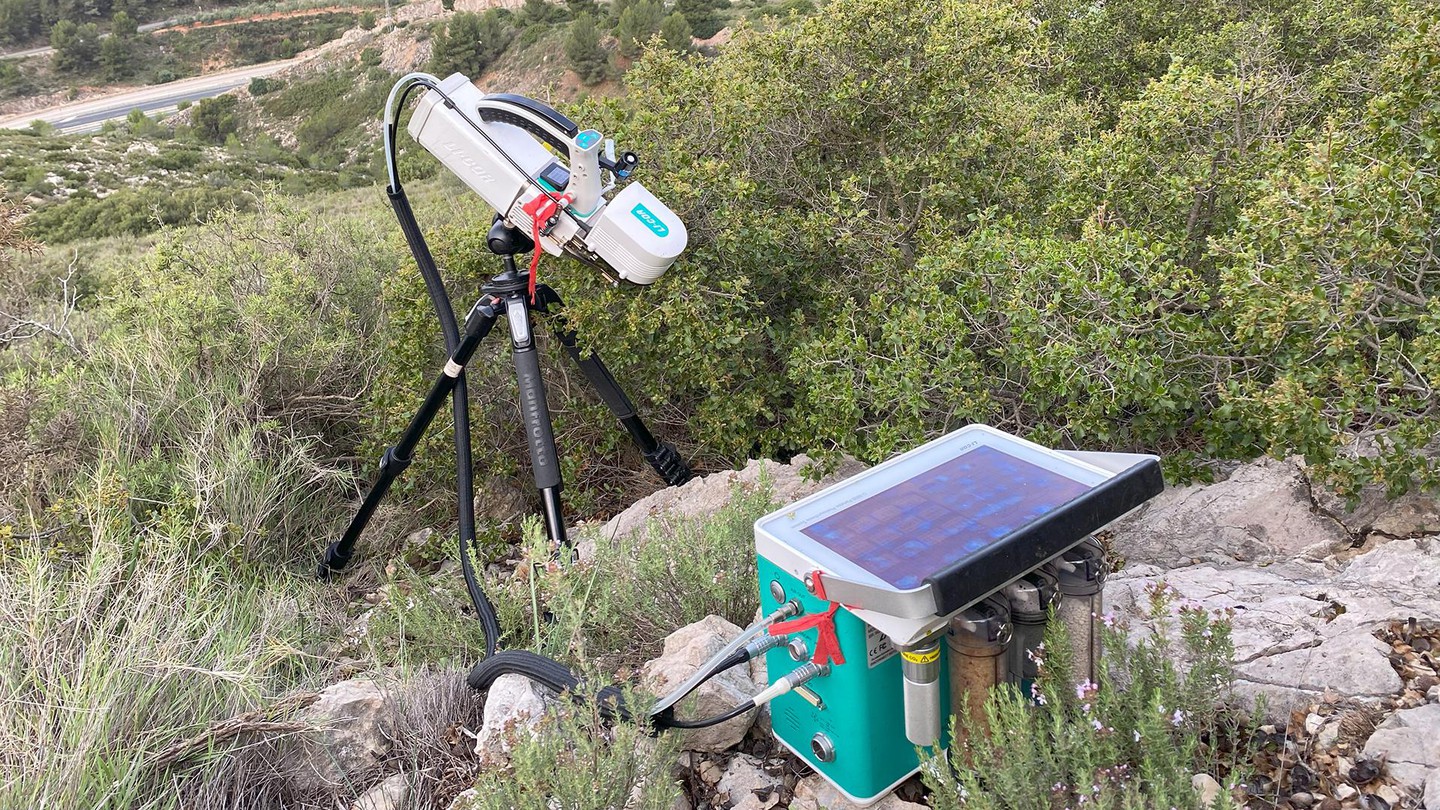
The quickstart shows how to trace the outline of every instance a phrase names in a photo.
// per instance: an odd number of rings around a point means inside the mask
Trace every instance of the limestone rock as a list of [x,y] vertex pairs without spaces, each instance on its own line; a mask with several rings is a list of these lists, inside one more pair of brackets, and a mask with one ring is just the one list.
[[351,810],[400,810],[408,806],[411,787],[405,774],[395,774],[376,785],[360,796],[351,806]]
[[292,763],[287,769],[298,789],[305,792],[319,792],[331,788],[365,781],[365,776],[378,767],[382,757],[388,752],[395,719],[395,708],[390,695],[371,679],[355,679],[333,684],[320,692],[319,699],[307,709],[302,719],[313,726],[312,730],[297,736],[286,752]]
[[727,798],[734,810],[769,810],[779,803],[782,784],[781,780],[768,774],[763,770],[761,761],[745,754],[737,754],[731,760],[717,784],[717,791]]
[[1314,511],[1309,485],[1296,462],[1264,459],[1238,467],[1227,480],[1218,483],[1170,488],[1131,515],[1112,525],[1116,550],[1129,561],[1173,568],[1206,562],[1224,566],[1250,561],[1285,558],[1306,550],[1319,557],[1350,544],[1350,535],[1334,520]]
[[1387,770],[1392,779],[1401,785],[1417,791],[1428,789],[1427,778],[1433,773],[1440,772],[1440,705],[1428,704],[1398,711],[1379,725],[1364,747],[1365,755],[1374,758],[1385,757]]
[[774,500],[780,504],[791,502],[865,470],[865,465],[853,459],[845,458],[832,473],[819,481],[809,481],[802,474],[812,462],[807,456],[799,455],[789,465],[767,460],[749,462],[742,470],[722,472],[695,478],[679,487],[669,487],[640,500],[613,518],[597,531],[573,532],[579,539],[576,546],[580,560],[593,560],[597,538],[612,539],[647,531],[652,519],[661,522],[677,518],[694,518],[717,513],[731,502],[733,488],[737,486],[752,490],[758,488],[763,480],[767,481]]
[[[642,683],[650,693],[663,696],[686,680],[727,643],[740,634],[741,629],[723,618],[713,615],[675,631],[665,639],[661,656],[645,664],[641,671]],[[679,704],[679,716],[698,719],[723,713],[751,697],[763,688],[752,680],[747,668],[737,666],[709,680]],[[709,728],[683,731],[682,746],[685,750],[720,752],[739,743],[754,721],[755,712],[751,711],[731,720]]]
[[1132,565],[1110,579],[1105,588],[1106,610],[1129,622],[1135,635],[1148,632],[1146,588],[1162,580],[1177,591],[1179,600],[1229,614],[1236,654],[1237,693],[1243,701],[1264,695],[1271,718],[1283,718],[1290,709],[1313,703],[1328,691],[1369,703],[1396,693],[1404,686],[1388,659],[1389,647],[1372,634],[1398,617],[1440,617],[1440,546],[1434,538],[1395,541],[1351,560],[1338,574],[1322,563],[1292,558],[1260,568],[1202,565],[1167,571],[1152,565]]
[[1428,775],[1424,784],[1423,801],[1423,807],[1427,810],[1440,810],[1440,768]]
[[516,734],[532,732],[556,696],[548,689],[521,675],[513,673],[502,675],[495,680],[486,694],[482,727],[477,736],[475,750],[482,763],[493,764],[504,762],[510,751]]
[[1222,786],[1216,779],[1207,773],[1197,773],[1192,776],[1191,785],[1198,795],[1200,806],[1207,808],[1213,808],[1222,790]]
[[1361,489],[1354,509],[1350,508],[1347,499],[1336,494],[1326,486],[1314,486],[1313,493],[1316,504],[1324,512],[1332,516],[1354,535],[1360,537],[1375,533],[1397,538],[1440,533],[1440,501],[1432,494],[1412,491],[1393,500],[1388,497],[1383,486],[1371,485]]
[[[837,789],[818,774],[813,774],[800,781],[797,785],[790,806],[790,810],[853,810],[861,806],[846,799]],[[877,803],[870,805],[871,810],[926,810],[923,805],[903,800],[891,793],[880,799]]]
[[470,788],[456,795],[449,805],[447,810],[471,810],[475,804],[475,798],[478,794],[477,788]]

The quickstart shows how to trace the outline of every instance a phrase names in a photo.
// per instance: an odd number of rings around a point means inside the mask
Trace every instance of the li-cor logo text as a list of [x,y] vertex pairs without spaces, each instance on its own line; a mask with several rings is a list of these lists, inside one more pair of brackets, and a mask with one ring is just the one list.
[[632,215],[647,226],[650,230],[658,236],[663,237],[667,236],[670,231],[669,226],[662,221],[655,215],[642,203],[637,203],[632,210]]
[[453,141],[449,141],[442,144],[442,148],[446,150],[452,158],[461,164],[480,180],[488,184],[495,182],[495,178],[478,162],[463,149]]

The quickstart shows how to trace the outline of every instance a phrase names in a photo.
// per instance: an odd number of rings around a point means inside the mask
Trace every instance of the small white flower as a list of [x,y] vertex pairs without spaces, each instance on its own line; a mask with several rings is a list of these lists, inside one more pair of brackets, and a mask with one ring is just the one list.
[[1031,695],[1038,705],[1046,705],[1047,702],[1043,693],[1036,683],[1031,683]]
[[1183,724],[1187,718],[1186,713],[1180,709],[1176,709],[1170,718],[1171,725],[1177,727]]
[[1139,742],[1141,739],[1141,735],[1137,728],[1136,730],[1133,731],[1134,742]]

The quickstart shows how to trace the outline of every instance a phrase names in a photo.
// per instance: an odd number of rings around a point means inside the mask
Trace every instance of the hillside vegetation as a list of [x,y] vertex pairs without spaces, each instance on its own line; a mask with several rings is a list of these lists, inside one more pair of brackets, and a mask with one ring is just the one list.
[[[539,273],[567,299],[569,317],[625,384],[651,424],[706,470],[754,456],[847,452],[872,462],[976,420],[1056,446],[1161,452],[1172,476],[1206,475],[1216,460],[1297,453],[1344,487],[1377,480],[1396,490],[1440,484],[1433,459],[1417,451],[1436,439],[1440,361],[1440,89],[1440,10],[1431,2],[1080,0],[830,0],[812,14],[760,15],[712,58],[654,40],[625,74],[623,97],[581,99],[564,110],[642,155],[639,179],[685,218],[692,242],[683,260],[651,288],[612,288],[590,270],[547,257]],[[390,78],[368,58],[360,84],[323,74],[254,95],[254,115],[306,117],[301,153],[226,181],[228,150],[285,151],[260,139],[237,102],[217,102],[154,152],[98,142],[119,159],[177,173],[201,200],[137,246],[151,198],[127,203],[124,176],[25,218],[7,205],[0,217],[0,685],[15,701],[0,708],[0,766],[0,807],[180,807],[200,795],[230,795],[229,807],[336,806],[352,798],[234,792],[213,780],[245,776],[243,750],[201,734],[214,723],[348,671],[463,665],[479,653],[452,586],[425,579],[454,544],[444,419],[367,537],[367,559],[350,581],[390,617],[342,653],[332,641],[352,605],[309,580],[316,553],[341,527],[380,449],[395,438],[441,360],[437,329],[378,184],[319,196],[282,195],[247,182],[273,179],[300,192],[373,183],[377,105]],[[573,514],[605,514],[654,486],[605,411],[550,345],[546,366]],[[624,599],[579,618],[587,596],[549,571],[492,585],[514,647],[532,644],[582,660],[627,659],[635,645],[602,629],[644,626]],[[480,491],[493,499],[530,488],[508,361],[494,342],[472,364]],[[450,178],[413,183],[415,206],[462,309],[496,267],[482,245],[491,214]],[[677,580],[675,621],[710,612],[750,615],[744,512],[718,538],[691,540],[732,560],[723,581]],[[3,150],[25,137],[57,156],[4,175],[54,195],[56,166],[100,178],[69,141],[35,133],[5,138]],[[98,236],[66,205],[118,239],[33,252],[20,225],[56,242]],[[642,552],[598,563],[608,582],[624,582],[655,562]],[[508,558],[519,529],[490,514],[485,553]],[[413,147],[403,158],[406,180],[434,172]],[[592,24],[610,9],[578,10]]]

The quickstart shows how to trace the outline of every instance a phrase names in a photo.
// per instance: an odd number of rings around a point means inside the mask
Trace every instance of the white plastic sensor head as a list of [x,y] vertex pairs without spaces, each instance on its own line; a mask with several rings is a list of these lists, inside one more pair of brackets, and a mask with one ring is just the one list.
[[540,195],[566,192],[596,200],[582,207],[579,200],[549,222],[539,244],[549,254],[567,253],[600,265],[622,280],[643,285],[654,283],[676,260],[688,244],[688,231],[679,217],[642,185],[633,181],[607,200],[599,191],[597,160],[602,147],[601,135],[593,130],[581,130],[566,117],[534,101],[514,96],[484,96],[464,75],[455,73],[438,84],[449,105],[436,93],[427,93],[417,106],[408,128],[411,135],[513,226],[531,234],[534,225],[523,206]]
[[640,184],[633,181],[612,198],[599,213],[589,234],[584,237],[585,245],[625,281],[645,285],[651,284],[666,272],[688,245],[688,233],[684,224],[669,208]]

